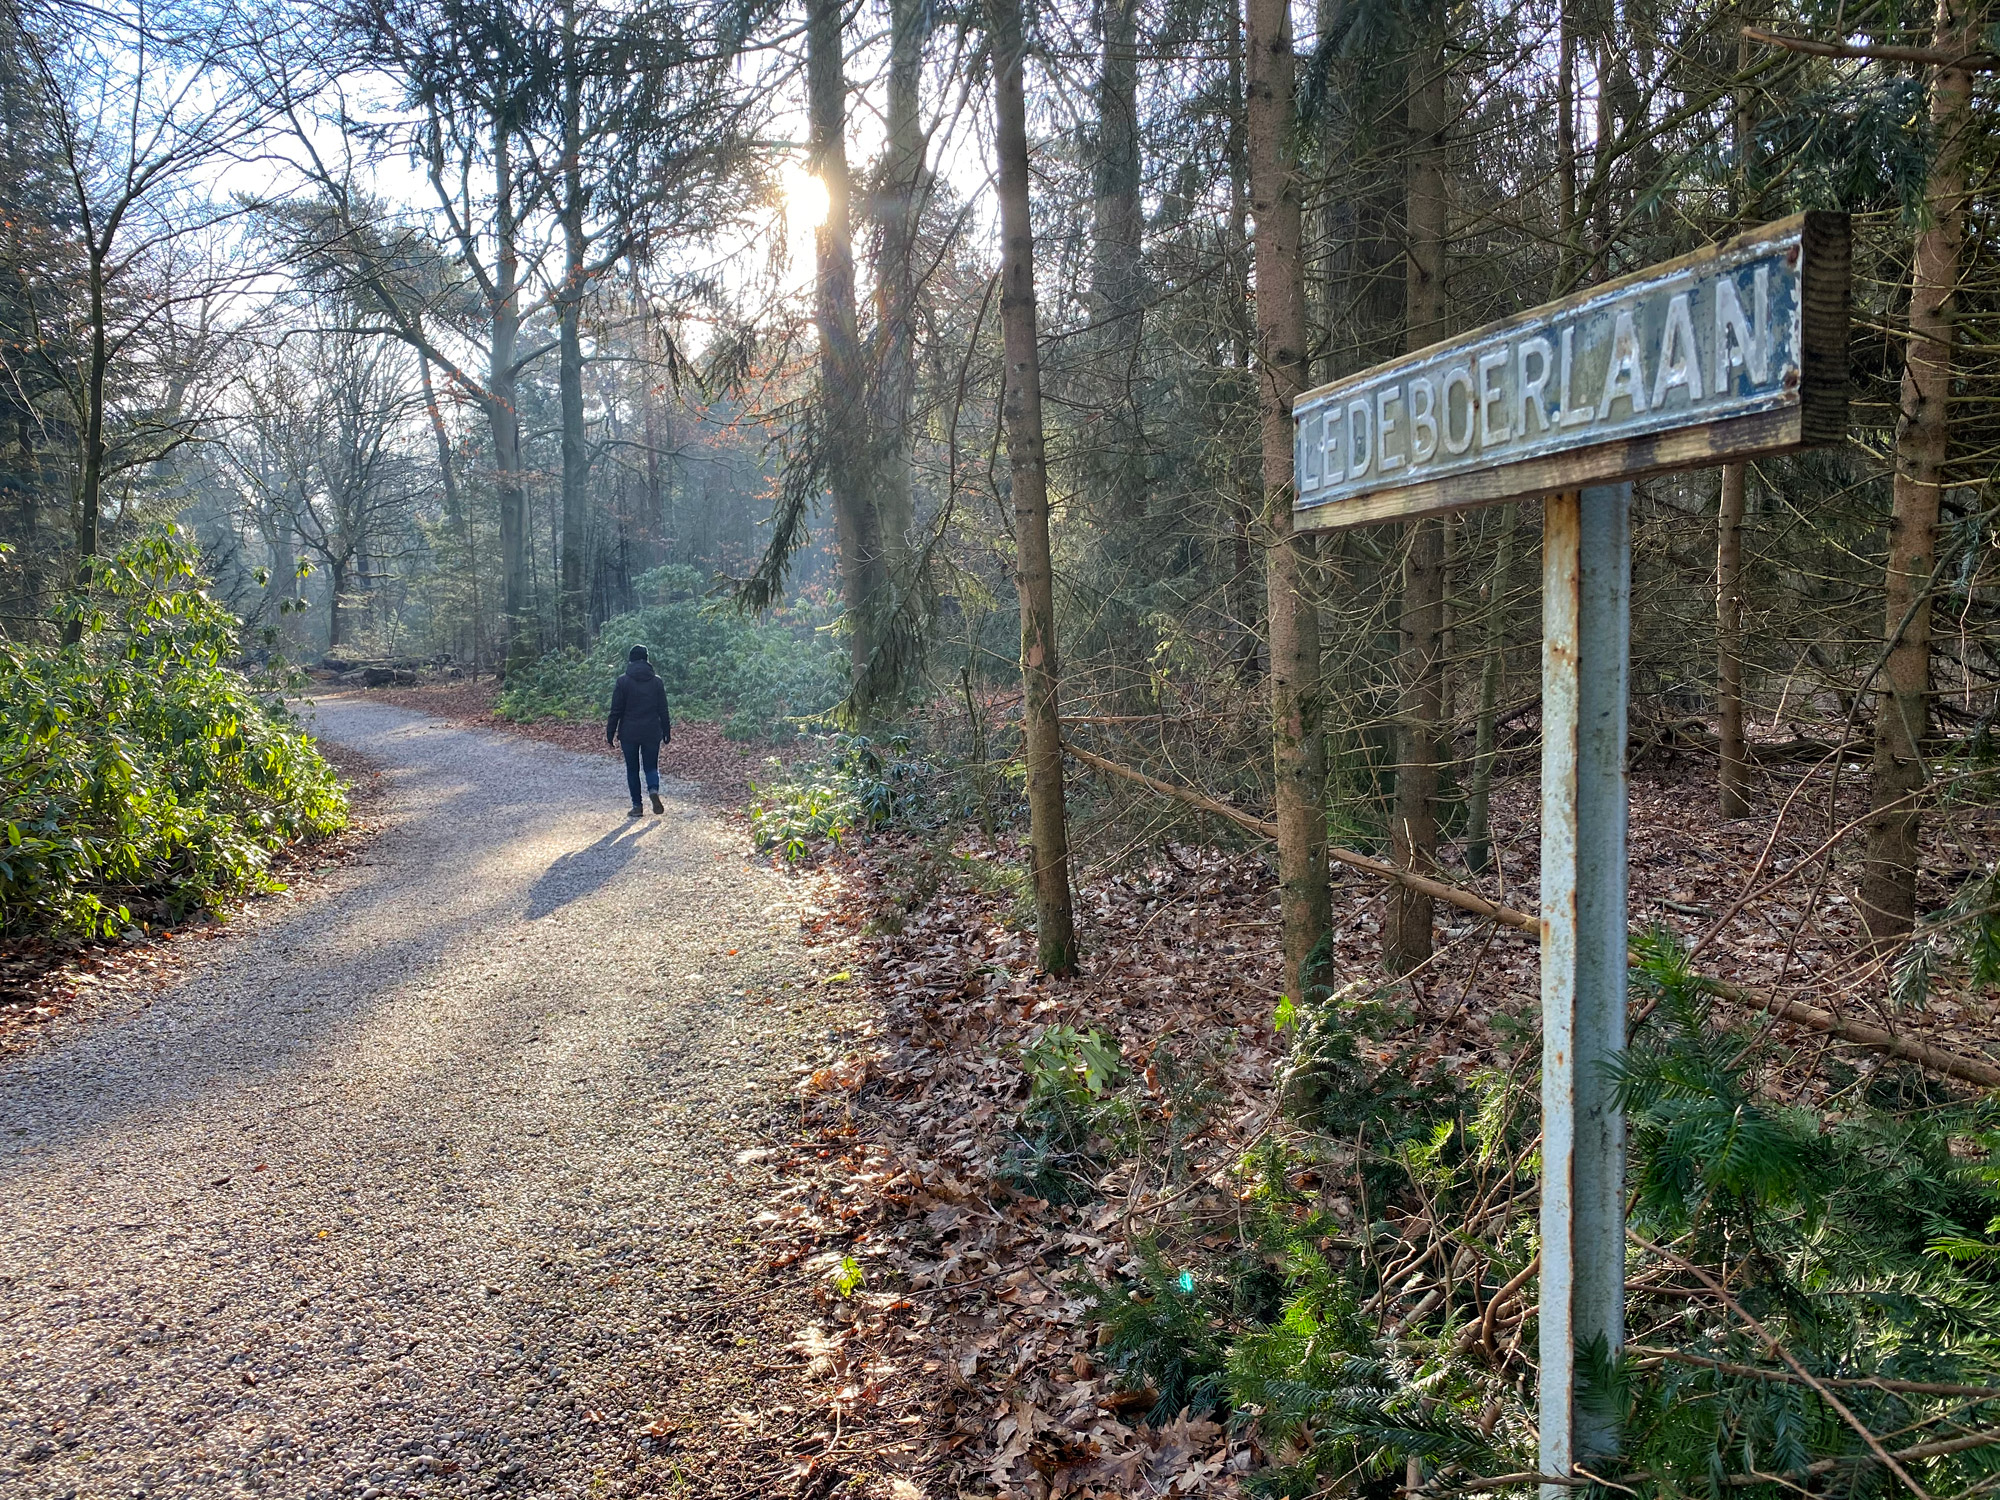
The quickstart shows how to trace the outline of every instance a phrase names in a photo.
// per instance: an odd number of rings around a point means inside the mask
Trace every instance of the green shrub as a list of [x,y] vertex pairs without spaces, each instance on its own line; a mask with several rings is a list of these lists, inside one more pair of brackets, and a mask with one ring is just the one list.
[[[501,716],[521,723],[546,719],[589,720],[606,714],[613,684],[632,645],[644,645],[666,686],[673,713],[685,719],[721,723],[730,739],[778,739],[799,721],[822,714],[841,700],[847,690],[845,655],[829,638],[825,619],[809,611],[781,611],[765,620],[751,620],[688,597],[672,597],[607,621],[591,651],[553,653],[510,677],[497,705]],[[665,568],[641,577],[642,590],[677,595],[692,584],[693,569]]]
[[911,821],[922,809],[933,767],[911,756],[908,742],[897,737],[882,747],[863,735],[829,735],[827,753],[786,768],[771,760],[772,777],[752,784],[749,812],[753,841],[759,851],[779,850],[790,863],[807,857],[818,844],[839,847],[852,832],[874,829],[892,821]]
[[273,852],[295,840],[326,836],[345,825],[346,803],[339,779],[283,708],[276,680],[255,683],[226,663],[236,654],[240,623],[200,587],[195,549],[177,532],[161,529],[95,564],[91,590],[66,606],[65,618],[81,627],[80,641],[54,648],[0,643],[0,927],[9,936],[43,933],[109,935],[145,915],[174,919],[226,896],[271,886],[267,865]]
[[1095,1030],[1081,1031],[1064,1024],[1044,1027],[1022,1054],[1022,1068],[1029,1085],[1029,1098],[1018,1119],[999,1176],[1021,1190],[1054,1203],[1078,1203],[1095,1198],[1107,1158],[1129,1131],[1134,1108],[1121,1089],[1128,1079],[1118,1041]]

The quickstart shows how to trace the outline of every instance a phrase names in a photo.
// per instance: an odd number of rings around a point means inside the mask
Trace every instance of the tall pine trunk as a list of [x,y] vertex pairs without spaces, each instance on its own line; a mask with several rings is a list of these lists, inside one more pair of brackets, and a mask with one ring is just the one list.
[[575,6],[572,0],[562,8],[562,119],[563,141],[561,220],[564,240],[564,272],[558,303],[558,341],[561,467],[561,545],[558,635],[561,645],[580,648],[588,642],[587,584],[588,536],[586,491],[589,463],[585,440],[582,354],[580,328],[587,248],[581,159],[582,135],[581,61],[577,55]]
[[[1971,73],[1963,65],[1938,68],[1932,81],[1931,114],[1937,144],[1926,192],[1930,223],[1916,238],[1906,358],[1902,380],[1886,576],[1885,657],[1879,677],[1861,913],[1869,939],[1878,949],[1894,946],[1908,934],[1915,919],[1920,797],[1927,780],[1921,752],[1928,725],[1933,570],[1943,473],[1948,451],[1955,306],[1964,228]],[[1962,0],[1938,0],[1935,46],[1964,57],[1981,48],[1975,15]]]
[[1102,0],[1097,8],[1101,27],[1097,107],[1098,143],[1095,163],[1091,305],[1103,433],[1090,445],[1100,468],[1101,520],[1128,540],[1135,539],[1145,516],[1146,494],[1142,430],[1135,388],[1143,314],[1141,162],[1137,109],[1138,63],[1138,0]]
[[531,608],[528,501],[522,471],[518,355],[520,327],[520,270],[513,174],[511,131],[497,102],[492,133],[497,191],[492,334],[486,408],[494,450],[496,495],[499,508],[502,558],[503,662],[508,675],[524,669],[535,661],[539,645]]
[[1497,755],[1497,714],[1504,683],[1506,628],[1506,608],[1518,522],[1516,505],[1509,504],[1501,508],[1486,601],[1485,636],[1475,728],[1475,742],[1468,797],[1465,854],[1469,870],[1485,872],[1493,863],[1490,827],[1491,790]]
[[[1446,557],[1444,521],[1432,518],[1413,525],[1404,572],[1401,615],[1399,750],[1391,831],[1392,856],[1396,865],[1425,875],[1434,871],[1437,843],[1436,803],[1440,778],[1441,726],[1444,715],[1443,644]],[[1445,334],[1444,251],[1448,231],[1442,141],[1448,120],[1441,17],[1429,9],[1422,22],[1424,47],[1414,59],[1408,99],[1409,177],[1406,198],[1406,348],[1414,352]],[[1427,960],[1432,953],[1433,903],[1430,895],[1397,885],[1389,893],[1383,957],[1393,971],[1405,971]]]
[[923,0],[892,0],[888,100],[888,134],[879,200],[880,254],[875,291],[879,348],[876,384],[876,491],[885,567],[903,591],[909,588],[910,545],[914,519],[910,424],[916,377],[916,233],[924,189],[926,141],[921,122],[920,80],[930,15]]
[[[1747,464],[1737,463],[1723,466],[1719,492],[1717,532],[1717,708],[1719,752],[1719,811],[1724,818],[1747,817],[1749,770],[1744,733],[1742,670],[1742,531],[1746,510]],[[1755,222],[1748,158],[1754,122],[1745,85],[1740,84],[1733,120],[1733,145],[1736,158],[1737,222]],[[1751,40],[1739,35],[1737,63],[1739,77],[1748,73]],[[1749,4],[1741,7],[1741,19],[1746,23],[1754,18]]]
[[[1243,28],[1237,0],[1232,0],[1226,47],[1231,108],[1225,148],[1230,174],[1230,212],[1228,232],[1228,274],[1232,358],[1242,396],[1254,395],[1253,357],[1255,333],[1250,300],[1249,180]],[[1230,470],[1230,529],[1233,565],[1229,602],[1238,635],[1234,655],[1238,680],[1247,685],[1262,677],[1259,613],[1252,545],[1260,497],[1259,458],[1232,444]]]
[[1003,244],[1001,299],[1005,369],[1003,409],[1015,521],[1024,698],[1023,719],[1039,953],[1042,968],[1054,974],[1071,971],[1077,957],[1070,881],[1058,697],[1059,679],[1041,395],[1024,83],[1025,43],[1020,0],[993,0],[991,8],[999,198]]
[[1719,496],[1717,540],[1717,711],[1720,756],[1719,807],[1722,817],[1734,819],[1749,815],[1747,792],[1749,777],[1744,728],[1742,685],[1742,529],[1745,515],[1747,465],[1739,463],[1723,466]]
[[844,620],[849,640],[852,709],[857,723],[871,724],[877,711],[870,694],[883,569],[881,524],[868,476],[870,445],[864,395],[867,385],[858,334],[851,220],[851,187],[845,145],[846,88],[841,0],[813,0],[807,27],[808,107],[812,170],[825,189],[829,209],[816,239],[817,273],[815,319],[820,348],[820,442],[832,498],[840,557]]
[[1285,986],[1295,996],[1305,992],[1312,954],[1331,925],[1326,866],[1325,747],[1321,721],[1320,639],[1317,610],[1304,591],[1305,539],[1294,534],[1292,520],[1294,494],[1292,401],[1304,386],[1306,347],[1301,201],[1296,158],[1295,67],[1288,0],[1247,0],[1248,142],[1256,292],[1257,342],[1276,815]]

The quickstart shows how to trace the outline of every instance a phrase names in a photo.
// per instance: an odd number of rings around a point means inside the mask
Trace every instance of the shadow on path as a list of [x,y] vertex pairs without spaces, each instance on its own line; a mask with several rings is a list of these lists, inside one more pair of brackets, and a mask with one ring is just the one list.
[[658,825],[655,821],[635,819],[603,836],[596,843],[556,859],[530,888],[526,915],[530,920],[543,917],[578,899],[604,888],[636,854],[647,832]]

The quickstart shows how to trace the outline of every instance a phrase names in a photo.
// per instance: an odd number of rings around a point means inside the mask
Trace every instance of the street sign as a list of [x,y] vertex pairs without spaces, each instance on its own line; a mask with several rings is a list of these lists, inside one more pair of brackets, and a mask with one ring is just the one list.
[[1513,499],[1544,498],[1543,730],[1540,905],[1543,1024],[1539,1336],[1541,1500],[1564,1500],[1590,1460],[1616,1452],[1616,1428],[1575,1402],[1577,1350],[1598,1341],[1614,1354],[1624,1338],[1624,1132],[1606,1065],[1624,1049],[1627,958],[1627,766],[1632,478],[1789,451],[1845,438],[1849,243],[1845,216],[1810,213],[1781,221],[1309,392],[1295,400],[1295,531],[1425,516]]
[[1849,244],[1846,215],[1809,213],[1751,230],[1718,245],[1593,288],[1303,394],[1295,400],[1295,530],[1314,530],[1420,516],[1783,452],[1845,436]]

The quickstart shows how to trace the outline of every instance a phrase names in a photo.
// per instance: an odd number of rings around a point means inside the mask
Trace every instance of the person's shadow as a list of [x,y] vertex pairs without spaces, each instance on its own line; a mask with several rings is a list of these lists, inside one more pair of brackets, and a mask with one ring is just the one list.
[[593,893],[607,885],[637,852],[641,840],[656,820],[634,820],[608,833],[592,845],[557,858],[537,880],[530,891],[526,915],[530,920],[545,916],[582,897]]

